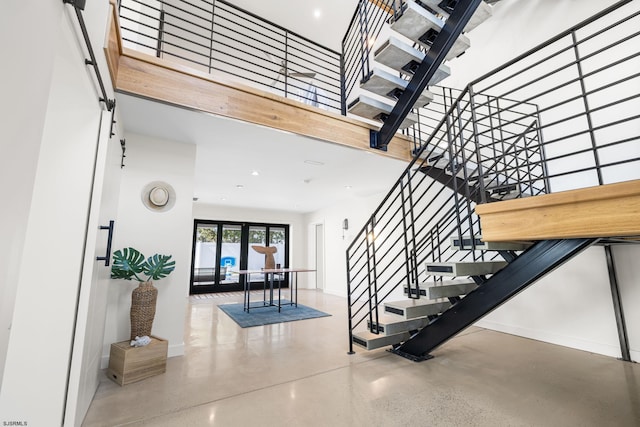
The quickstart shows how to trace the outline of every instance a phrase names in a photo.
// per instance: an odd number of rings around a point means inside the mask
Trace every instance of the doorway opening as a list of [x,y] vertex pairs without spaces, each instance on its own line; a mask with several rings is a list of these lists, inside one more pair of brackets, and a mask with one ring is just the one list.
[[[277,251],[274,255],[275,262],[285,268],[289,266],[289,225],[282,224],[246,223],[223,221],[195,220],[194,225],[192,253],[192,263],[190,287],[190,294],[195,294],[240,291],[245,289],[245,282],[248,276],[232,273],[239,270],[259,270],[264,267],[265,259],[263,255],[254,250],[251,246],[260,246],[275,247]],[[251,274],[251,281],[249,285],[251,289],[261,289],[264,281],[264,276],[259,273]],[[288,282],[288,278],[284,277],[283,286]]]

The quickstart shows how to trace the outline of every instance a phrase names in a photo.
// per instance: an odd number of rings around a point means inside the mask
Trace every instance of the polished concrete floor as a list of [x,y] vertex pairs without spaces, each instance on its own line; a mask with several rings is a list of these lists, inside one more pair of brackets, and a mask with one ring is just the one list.
[[345,299],[308,290],[300,292],[300,302],[333,315],[329,317],[243,329],[217,308],[218,304],[243,301],[241,295],[229,295],[212,299],[193,300],[189,306],[185,333],[186,355],[169,359],[166,373],[122,388],[104,377],[83,425],[88,426],[404,426],[640,426],[640,365],[478,328],[471,328],[436,350],[432,360],[415,363],[381,350],[347,355],[347,320]]

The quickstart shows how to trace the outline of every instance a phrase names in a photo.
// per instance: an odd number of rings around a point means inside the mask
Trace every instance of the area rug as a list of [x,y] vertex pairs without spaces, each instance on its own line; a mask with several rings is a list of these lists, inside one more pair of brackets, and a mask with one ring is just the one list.
[[[243,328],[295,321],[307,319],[331,316],[331,315],[301,304],[296,305],[283,305],[279,313],[276,306],[263,307],[263,301],[251,302],[249,314],[243,310],[243,304],[238,303],[230,304],[224,304],[217,306],[236,322],[239,326]],[[288,303],[288,300],[282,300],[282,304]]]

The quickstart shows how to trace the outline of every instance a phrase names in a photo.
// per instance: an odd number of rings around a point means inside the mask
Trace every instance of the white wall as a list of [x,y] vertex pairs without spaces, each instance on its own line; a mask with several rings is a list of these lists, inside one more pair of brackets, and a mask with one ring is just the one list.
[[[324,286],[324,292],[345,297],[347,296],[346,253],[348,247],[367,221],[372,213],[382,200],[385,194],[366,197],[355,196],[347,202],[339,205],[330,206],[312,213],[305,215],[308,255],[308,265],[315,265],[315,224],[324,224],[324,257],[325,263]],[[349,230],[345,232],[343,237],[342,224],[345,217],[349,222]]]
[[504,0],[493,6],[493,16],[468,34],[471,40],[471,48],[466,51],[464,55],[449,62],[451,69],[451,76],[442,82],[442,86],[462,88],[470,82],[545,41],[592,16],[616,2],[616,0]]
[[[42,93],[34,96],[36,109],[43,98],[47,99],[45,116],[33,116],[27,111],[8,112],[8,118],[14,118],[28,136],[32,127],[41,128],[41,142],[14,140],[18,144],[33,144],[38,150],[37,165],[29,212],[22,212],[26,219],[17,219],[18,227],[26,221],[27,226],[21,253],[15,261],[19,273],[13,277],[15,290],[13,305],[10,334],[0,396],[0,412],[5,420],[22,420],[32,425],[49,425],[62,423],[69,367],[84,254],[101,110],[97,95],[75,32],[71,14],[63,13],[63,4],[54,10],[25,2],[24,22],[20,21],[21,10],[10,16],[19,26],[34,21],[43,23],[42,28],[29,28],[32,32],[25,39],[46,30],[49,37],[34,38],[52,51],[44,53],[44,71],[51,74],[43,76],[30,75],[29,70],[12,82],[22,93],[16,96],[31,101],[27,87],[43,79],[48,82]],[[39,49],[23,51],[13,59],[19,64],[21,55],[38,57]],[[9,177],[7,182],[15,183],[21,178],[19,174]],[[26,159],[26,167],[29,172],[32,159]],[[6,37],[15,42],[16,33]],[[41,64],[29,64],[37,69]],[[38,402],[36,412],[32,402]],[[56,40],[49,45],[48,39]]]
[[619,246],[613,248],[614,262],[616,267],[627,331],[631,356],[632,361],[640,362],[640,263],[637,262],[640,257],[640,246]]
[[[10,59],[12,65],[3,67],[0,71],[0,92],[5,100],[0,105],[0,127],[2,131],[0,142],[0,179],[4,194],[0,209],[0,294],[0,382],[2,381],[18,282],[20,261],[23,251],[41,142],[58,39],[54,35],[58,34],[63,8],[62,2],[42,2],[38,0],[27,0],[6,4],[0,16],[0,50],[5,58]],[[48,34],[50,37],[33,37],[34,34]]]
[[[196,148],[192,145],[133,134],[126,134],[126,154],[119,199],[113,250],[131,246],[139,250],[147,257],[157,254],[171,255],[176,264],[175,270],[167,277],[154,283],[158,290],[157,308],[152,333],[169,341],[169,357],[184,354],[184,319],[188,296],[191,259],[192,205]],[[136,281],[111,280],[108,298],[107,317],[103,350],[103,368],[107,365],[111,343],[128,340],[130,335],[130,323],[129,316],[131,292],[137,285]],[[159,212],[148,210],[142,203],[141,194],[144,186],[153,181],[162,181],[171,185],[176,191],[176,203],[169,211]]]
[[[280,224],[288,224],[290,227],[290,245],[289,250],[290,254],[290,258],[289,262],[291,267],[308,267],[312,264],[307,264],[307,253],[306,228],[303,215],[298,213],[285,211],[240,208],[230,206],[212,205],[195,202],[193,205],[193,219],[204,220],[237,221],[235,222],[258,222]],[[315,279],[306,274],[299,274],[299,288],[315,287]],[[192,230],[189,235],[192,240]]]
[[544,277],[476,324],[480,326],[525,337],[615,357],[620,357],[620,350],[603,247],[592,247],[553,272]]

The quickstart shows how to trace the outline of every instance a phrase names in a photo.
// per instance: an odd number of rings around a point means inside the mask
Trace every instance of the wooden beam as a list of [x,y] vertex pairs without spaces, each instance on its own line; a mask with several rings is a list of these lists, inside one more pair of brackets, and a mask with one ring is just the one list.
[[501,202],[480,205],[476,206],[476,213],[480,216],[484,241],[537,240],[600,237],[606,238],[640,236],[640,180],[625,182]]
[[122,54],[123,49],[122,44],[122,38],[120,28],[119,16],[117,10],[116,0],[110,0],[110,11],[108,19],[108,36],[107,45],[104,49],[108,67],[113,86],[115,89],[118,67],[119,69],[119,59]]

